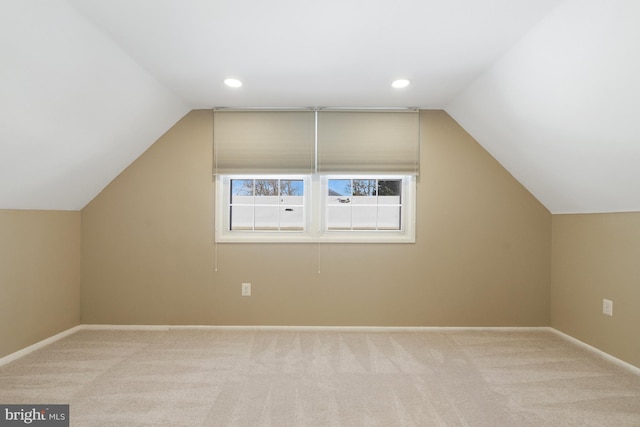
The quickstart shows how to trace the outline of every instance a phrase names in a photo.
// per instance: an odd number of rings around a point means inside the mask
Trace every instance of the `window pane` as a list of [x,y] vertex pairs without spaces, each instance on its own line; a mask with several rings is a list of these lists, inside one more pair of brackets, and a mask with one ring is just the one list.
[[401,204],[401,200],[400,196],[381,196],[379,197],[378,198],[378,205],[399,205]]
[[291,206],[302,207],[304,203],[304,198],[301,196],[281,196],[280,199],[280,206]]
[[351,206],[349,205],[343,206],[338,205],[334,206],[329,206],[328,211],[327,226],[329,230],[347,230],[351,229]]
[[280,229],[284,231],[300,231],[304,230],[303,223],[304,218],[302,206],[298,207],[280,207]]
[[260,206],[269,205],[273,205],[277,206],[278,205],[279,197],[277,196],[256,196],[254,200],[255,200],[255,205],[262,205]]
[[279,225],[279,210],[278,206],[255,206],[255,230],[277,230]]
[[400,196],[401,192],[401,180],[379,180],[378,183],[378,196]]
[[401,206],[378,206],[378,219],[377,228],[381,230],[401,230]]
[[371,230],[376,228],[377,222],[377,206],[353,206],[352,217],[352,228],[355,230]]
[[351,196],[352,194],[351,184],[351,180],[347,179],[329,179],[328,188],[329,186],[329,196]]
[[358,179],[353,181],[353,196],[376,196],[376,179]]
[[255,196],[278,196],[278,180],[271,180],[259,179],[255,181]]
[[280,196],[304,196],[304,187],[303,180],[280,180]]
[[378,184],[378,205],[397,205],[401,204],[401,184],[402,184],[400,180],[381,180]]
[[253,195],[253,180],[233,179],[235,180],[231,180],[231,203],[253,203],[252,199]]
[[352,204],[357,205],[375,205],[377,204],[377,200],[376,196],[354,196],[351,200]]
[[230,230],[253,230],[253,206],[231,206],[230,209]]

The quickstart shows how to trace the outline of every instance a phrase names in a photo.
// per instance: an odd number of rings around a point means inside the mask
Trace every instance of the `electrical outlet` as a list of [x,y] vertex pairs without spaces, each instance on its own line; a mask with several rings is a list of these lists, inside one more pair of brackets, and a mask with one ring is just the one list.
[[242,296],[251,296],[251,283],[242,283],[242,290],[241,292]]
[[603,314],[610,316],[613,316],[613,303],[612,301],[607,299],[603,299],[603,304],[602,308]]

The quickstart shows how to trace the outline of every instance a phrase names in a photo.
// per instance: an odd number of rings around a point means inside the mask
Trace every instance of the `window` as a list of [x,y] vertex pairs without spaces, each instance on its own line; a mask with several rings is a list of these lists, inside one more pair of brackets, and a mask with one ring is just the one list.
[[320,177],[322,206],[317,210],[320,217],[320,230],[319,241],[338,242],[366,242],[411,243],[415,242],[415,211],[416,177],[412,175],[328,175]]
[[216,109],[213,114],[213,171],[216,183],[216,212],[215,239],[220,242],[415,242],[415,195],[416,177],[419,172],[419,113],[414,109],[388,110],[344,110],[324,108],[317,110],[250,110]]
[[368,176],[327,175],[279,176],[222,175],[217,178],[217,198],[216,241],[221,242],[377,242],[410,243],[415,241],[415,176],[388,175]]
[[280,179],[276,178],[256,179],[231,179],[230,183],[229,206],[229,231],[304,231],[304,181],[300,179]]
[[402,200],[401,195],[402,179],[385,179],[363,178],[358,179],[342,178],[330,178],[328,181],[326,222],[328,231],[345,230],[355,231],[360,230],[374,231],[389,230],[397,231],[402,230]]

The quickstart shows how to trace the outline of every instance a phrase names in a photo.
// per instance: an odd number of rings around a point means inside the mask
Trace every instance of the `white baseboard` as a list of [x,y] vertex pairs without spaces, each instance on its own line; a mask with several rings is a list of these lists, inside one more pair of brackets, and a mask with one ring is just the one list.
[[81,327],[88,330],[115,330],[148,331],[186,330],[237,331],[323,331],[346,332],[414,332],[437,331],[545,331],[551,329],[548,327],[447,327],[433,326],[435,327],[423,326],[408,327],[400,326],[300,326],[278,325],[116,325],[86,324]]
[[167,331],[172,328],[172,326],[166,325],[122,325],[100,324],[83,324],[80,329],[87,330],[114,330],[137,331]]
[[33,352],[50,344],[76,332],[83,329],[83,325],[78,325],[76,326],[45,339],[15,352],[0,358],[0,366],[2,366]]
[[630,371],[635,374],[640,376],[640,368],[615,357],[599,349],[581,341],[580,340],[553,328],[549,327],[548,329],[559,336],[566,340],[571,342],[585,349],[597,354],[603,358],[621,367]]
[[634,374],[640,375],[640,368],[628,363],[562,332],[551,327],[420,327],[394,327],[372,326],[266,326],[202,325],[117,325],[95,324],[83,324],[71,328],[6,356],[0,358],[0,367],[74,333],[81,330],[107,330],[148,331],[190,330],[232,331],[318,331],[351,332],[417,332],[440,331],[549,331],[556,334],[562,338],[592,352],[617,365],[628,370]]

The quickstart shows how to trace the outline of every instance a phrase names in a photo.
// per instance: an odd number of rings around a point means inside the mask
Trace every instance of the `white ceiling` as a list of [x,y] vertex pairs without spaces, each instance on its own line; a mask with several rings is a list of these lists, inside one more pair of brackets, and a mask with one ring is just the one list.
[[[552,212],[640,211],[640,83],[640,2],[631,0],[65,0],[1,0],[0,9],[0,209],[80,209],[190,109],[220,106],[267,107],[383,107],[404,106],[445,109]],[[225,77],[241,78],[245,86],[234,90],[221,84]],[[411,78],[412,85],[399,91],[389,85],[398,77]]]

